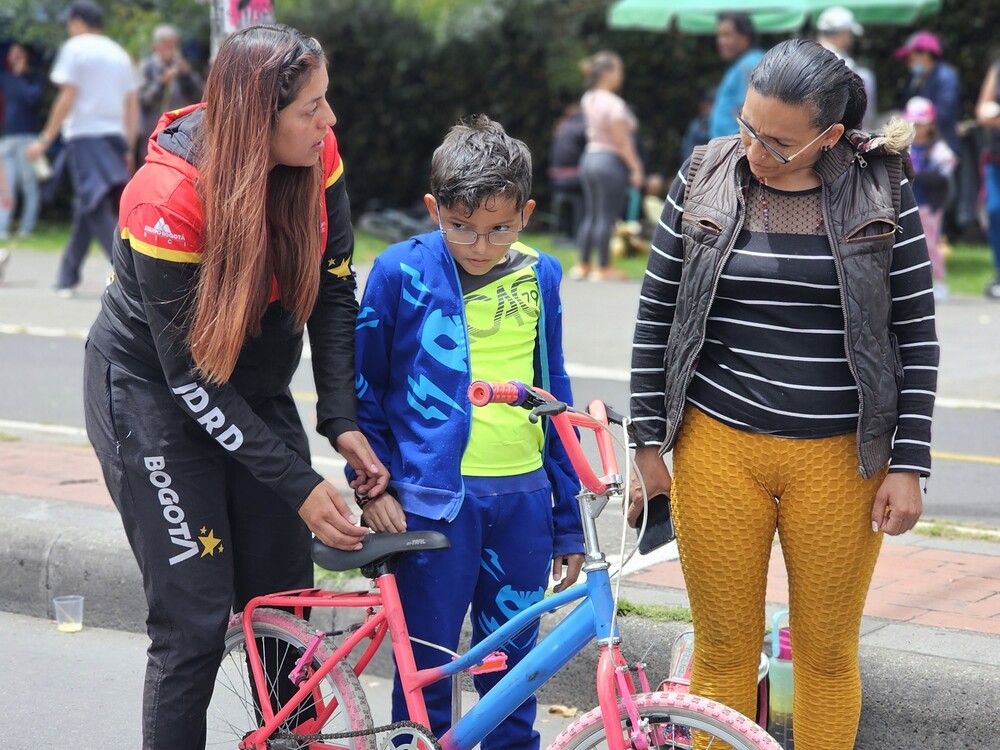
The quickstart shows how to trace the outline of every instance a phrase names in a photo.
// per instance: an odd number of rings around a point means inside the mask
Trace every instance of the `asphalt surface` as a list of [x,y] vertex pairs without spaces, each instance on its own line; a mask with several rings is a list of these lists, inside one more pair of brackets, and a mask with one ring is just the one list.
[[[14,748],[51,745],[53,736],[77,747],[136,747],[93,743],[78,734],[89,708],[118,724],[137,725],[136,676],[142,667],[142,638],[122,632],[102,634],[89,660],[79,667],[59,649],[85,642],[96,625],[131,631],[142,630],[145,607],[135,565],[113,508],[26,493],[0,495],[0,610],[28,614],[38,619],[1,616],[0,695],[25,711],[7,718],[19,726],[30,722],[36,696],[65,711],[49,711],[46,724],[5,743]],[[866,697],[856,747],[871,750],[914,748],[1000,748],[995,714],[1000,702],[1000,636],[953,627],[936,627],[865,617],[861,658]],[[65,446],[83,445],[80,381],[81,341],[98,308],[106,263],[92,255],[79,296],[60,300],[49,291],[57,256],[20,250],[15,252],[0,292],[0,434],[14,440],[43,441],[51,445],[51,461],[57,465]],[[999,527],[1000,433],[1000,306],[982,300],[956,298],[937,309],[942,362],[935,428],[935,474],[928,487],[926,515]],[[638,291],[636,283],[595,284],[564,282],[566,359],[580,401],[599,396],[624,408],[627,395],[628,352]],[[621,624],[630,657],[647,657],[652,675],[665,675],[670,642],[684,626],[631,616]],[[540,691],[541,701],[589,708],[593,704],[593,653],[583,653]],[[87,595],[83,636],[59,635],[48,621],[51,595],[74,592]],[[945,540],[939,547],[986,560],[985,575],[1000,578],[1000,546],[991,541]],[[622,597],[636,602],[685,603],[684,590],[656,585],[624,584]],[[617,550],[620,536],[615,513],[605,512],[600,532],[608,550]],[[305,367],[293,386],[303,403],[303,416],[311,421],[311,379]],[[316,443],[316,465],[332,476],[339,462],[327,446]],[[671,555],[667,550],[653,561],[633,561],[632,572]]]

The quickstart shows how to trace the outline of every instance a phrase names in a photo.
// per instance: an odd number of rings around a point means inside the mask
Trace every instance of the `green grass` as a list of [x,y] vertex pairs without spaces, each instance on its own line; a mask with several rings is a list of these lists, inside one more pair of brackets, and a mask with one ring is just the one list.
[[20,442],[21,438],[17,436],[6,433],[0,432],[0,442]]
[[[987,245],[965,244],[952,245],[952,254],[947,263],[947,283],[951,292],[958,295],[980,296],[986,286],[995,276],[990,250]],[[62,250],[67,240],[69,227],[65,224],[42,224],[30,240],[13,240],[10,246],[14,248],[21,246],[39,251],[58,252]],[[565,270],[569,268],[576,262],[577,254],[575,247],[562,244],[555,245],[551,234],[539,232],[528,232],[521,236],[523,242],[558,258]],[[387,242],[364,232],[355,230],[355,264],[368,265],[386,248]],[[631,278],[640,279],[645,274],[646,256],[616,259],[616,265]]]
[[[962,528],[958,528],[953,523],[936,519],[925,519],[914,528],[913,533],[931,538],[971,540],[991,542],[1000,544],[1000,535],[979,524],[971,522],[967,524],[963,522]],[[975,530],[980,527],[982,531]]]
[[636,603],[622,599],[618,603],[618,616],[632,616],[641,617],[658,622],[682,622],[687,623],[692,622],[692,616],[690,608],[683,606],[670,606]]
[[985,288],[997,275],[993,265],[990,249],[987,245],[956,244],[952,246],[952,254],[946,264],[946,282],[951,293],[959,295],[981,296]]
[[[69,232],[69,224],[40,223],[31,237],[27,240],[13,237],[6,245],[14,250],[20,247],[33,250],[48,252],[61,252],[67,243]],[[98,247],[95,242],[94,247]]]

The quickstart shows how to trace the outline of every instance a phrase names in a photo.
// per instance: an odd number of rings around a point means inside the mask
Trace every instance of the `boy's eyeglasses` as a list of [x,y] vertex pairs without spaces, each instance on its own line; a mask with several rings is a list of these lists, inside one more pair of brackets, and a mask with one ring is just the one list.
[[790,156],[786,156],[762,139],[760,135],[738,114],[736,118],[739,125],[751,139],[756,141],[761,144],[772,157],[781,164],[786,164],[798,157],[824,136],[831,129],[835,123],[830,125],[825,129],[815,138],[794,154]]
[[521,219],[522,229],[516,230],[500,229],[481,233],[471,229],[463,228],[454,228],[446,229],[442,226],[440,210],[438,212],[439,229],[448,241],[458,245],[475,245],[480,236],[485,236],[490,244],[497,246],[508,246],[516,242],[525,224],[523,207],[521,213]]

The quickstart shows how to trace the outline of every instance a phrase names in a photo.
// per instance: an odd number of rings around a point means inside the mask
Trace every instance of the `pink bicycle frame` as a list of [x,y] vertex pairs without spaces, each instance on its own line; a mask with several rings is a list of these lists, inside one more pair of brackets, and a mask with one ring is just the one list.
[[[348,593],[313,590],[293,591],[259,597],[251,601],[244,610],[243,628],[253,681],[258,696],[268,696],[267,682],[253,633],[253,612],[260,607],[291,608],[301,617],[306,607],[367,608],[366,620],[348,635],[327,660],[301,683],[295,695],[275,713],[268,700],[259,701],[264,724],[245,738],[238,746],[243,750],[264,750],[267,741],[340,661],[351,665],[350,655],[366,639],[370,640],[351,669],[360,676],[389,632],[410,718],[425,726],[430,726],[421,688],[474,666],[486,655],[473,650],[450,663],[430,669],[417,670],[394,575],[390,574],[376,578],[379,591]],[[606,564],[591,572],[584,594],[579,585],[550,598],[550,609],[589,595],[592,609],[605,615],[586,613],[586,620],[595,622],[600,651],[597,673],[597,686],[600,704],[606,726],[619,726],[619,697],[636,728],[640,727],[638,714],[629,696],[637,692],[632,672],[637,671],[642,692],[650,690],[641,667],[630,668],[621,653],[610,622],[613,605]],[[570,411],[550,416],[584,487],[596,496],[608,492],[610,483],[621,478],[608,429],[605,404],[595,400],[588,407],[591,416]],[[590,467],[573,427],[594,431],[605,475],[600,479]],[[316,700],[317,718],[297,726],[298,733],[311,734],[323,726],[337,708],[336,704],[325,705]],[[620,732],[608,732],[608,750],[625,750],[629,747]],[[644,736],[634,729],[631,746],[643,750],[647,747]],[[446,750],[460,746],[450,732],[440,741]],[[313,743],[314,750],[340,748],[342,746]],[[581,643],[595,637],[591,623]],[[324,634],[319,632],[310,648],[315,648]],[[552,398],[539,388],[534,392]]]

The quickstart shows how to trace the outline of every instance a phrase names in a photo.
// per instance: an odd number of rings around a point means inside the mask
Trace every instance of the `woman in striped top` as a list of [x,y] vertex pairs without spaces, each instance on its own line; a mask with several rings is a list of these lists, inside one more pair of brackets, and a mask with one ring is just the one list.
[[[631,409],[638,437],[637,462],[649,493],[670,492],[697,637],[692,690],[754,715],[757,659],[763,634],[765,589],[772,539],[777,530],[788,571],[795,678],[794,733],[800,750],[853,748],[860,708],[858,638],[861,615],[883,533],[898,535],[913,527],[922,509],[918,477],[930,475],[930,429],[938,359],[930,263],[903,156],[913,131],[903,123],[890,123],[891,135],[871,138],[857,131],[867,103],[862,82],[838,58],[813,42],[790,40],[770,50],[753,73],[740,118],[740,135],[713,141],[679,171],[657,230],[641,294],[632,358]],[[661,456],[672,449],[674,483]],[[641,498],[632,498],[631,518],[639,512]]]

